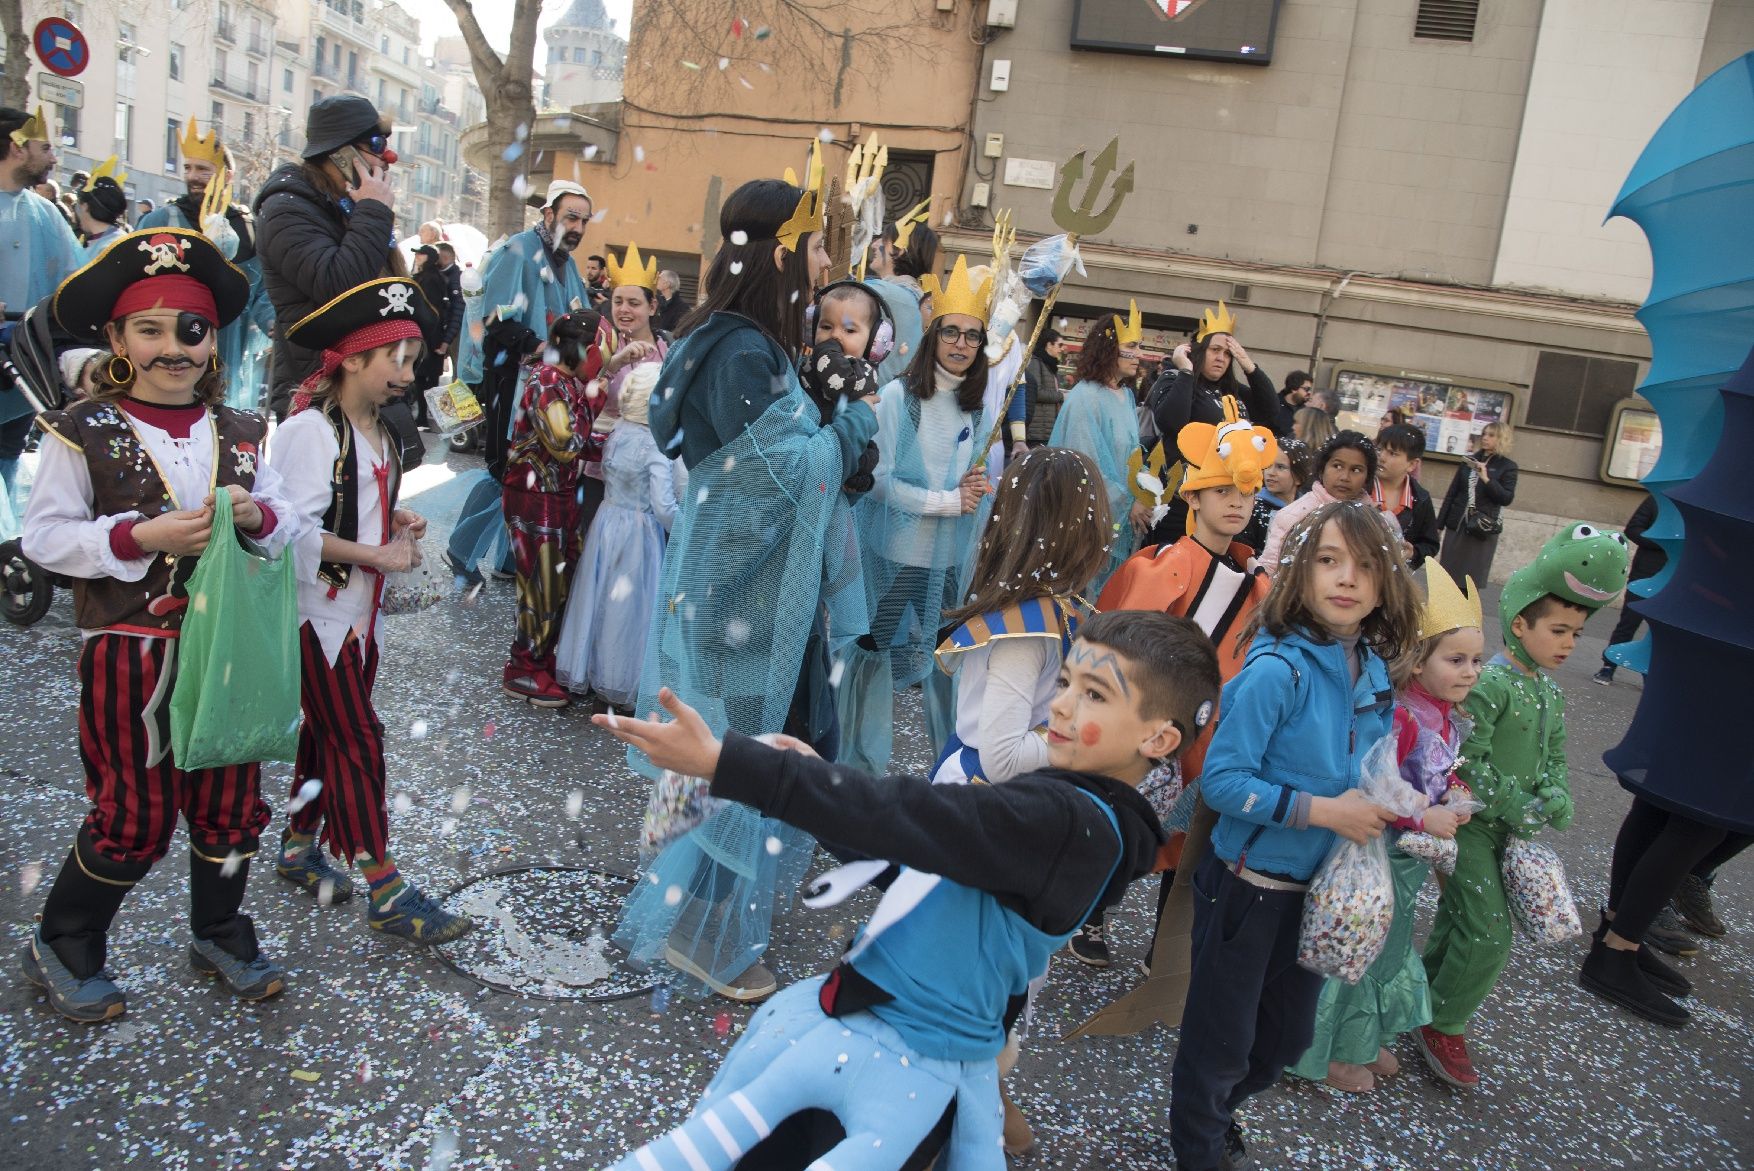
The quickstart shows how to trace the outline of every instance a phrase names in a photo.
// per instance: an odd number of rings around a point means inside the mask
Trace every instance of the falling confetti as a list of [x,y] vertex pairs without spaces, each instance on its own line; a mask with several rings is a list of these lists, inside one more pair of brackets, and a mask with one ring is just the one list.
[[729,266],[729,270],[732,275],[740,274],[743,269],[743,265],[741,261],[732,261]]
[[729,1014],[725,1012],[720,1012],[715,1017],[713,1023],[713,1031],[718,1038],[725,1038],[731,1031],[731,1020]]
[[746,619],[736,618],[728,622],[726,628],[726,643],[733,648],[739,648],[748,643],[752,633],[752,626]]
[[461,815],[467,811],[472,799],[472,794],[469,786],[463,785],[453,790],[450,802],[450,809],[454,814]]
[[407,793],[397,793],[393,799],[392,808],[397,814],[408,814],[413,808],[413,800]]
[[502,152],[502,159],[508,163],[517,161],[525,152],[525,146],[521,143],[513,143],[505,148]]
[[735,246],[741,247],[748,243],[748,234],[743,230],[734,230],[729,237],[730,243]]
[[232,877],[236,875],[242,866],[246,856],[234,849],[228,852],[221,865],[220,872],[223,877]]
[[783,844],[779,838],[775,836],[770,836],[766,840],[765,845],[766,851],[770,855],[776,856],[782,852]]
[[416,741],[425,739],[428,734],[428,722],[423,719],[417,719],[411,724],[410,731],[410,737]]
[[672,885],[666,889],[664,896],[664,901],[667,906],[673,907],[679,905],[683,896],[682,888],[678,885]]
[[635,162],[643,162],[645,159],[645,151],[642,145],[635,145],[634,150]]
[[323,785],[319,779],[312,778],[305,781],[292,799],[288,801],[285,811],[289,814],[298,812],[315,800],[321,792]]
[[25,864],[21,869],[20,882],[21,894],[27,896],[33,892],[41,882],[43,868],[41,863],[32,861]]
[[483,737],[490,740],[494,735],[496,731],[496,724],[490,720],[483,728]]
[[819,140],[825,144],[835,142],[835,136],[832,130],[828,128],[822,128],[818,134]]
[[568,820],[577,821],[582,813],[584,798],[583,790],[574,790],[569,794],[566,804],[566,815]]

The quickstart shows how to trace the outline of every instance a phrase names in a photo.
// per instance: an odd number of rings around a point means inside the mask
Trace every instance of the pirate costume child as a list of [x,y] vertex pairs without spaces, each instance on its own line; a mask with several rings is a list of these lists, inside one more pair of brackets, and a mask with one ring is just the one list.
[[287,332],[288,343],[321,353],[320,363],[293,398],[294,412],[276,433],[270,457],[302,528],[293,548],[298,580],[303,714],[288,823],[276,868],[281,877],[333,904],[352,897],[353,882],[324,856],[323,849],[350,864],[358,861],[370,887],[370,927],[423,945],[455,939],[473,927],[469,919],[449,913],[401,876],[389,854],[383,727],[370,701],[380,657],[380,609],[385,573],[414,565],[413,539],[424,531],[425,520],[396,506],[401,474],[395,441],[375,413],[410,381],[423,336],[436,326],[436,315],[412,280],[385,277],[359,285],[296,323]]
[[80,750],[90,807],[23,956],[23,970],[56,1010],[75,1021],[111,1020],[126,1011],[123,993],[104,970],[108,929],[129,891],[167,851],[179,814],[187,821],[190,840],[190,963],[247,1000],[271,997],[284,989],[283,971],[260,951],[250,918],[240,912],[250,862],[270,813],[260,794],[259,763],[183,771],[170,755],[169,714],[188,579],[205,544],[215,501],[232,508],[239,537],[273,558],[298,530],[276,472],[257,461],[267,426],[259,415],[225,407],[226,373],[215,352],[215,334],[244,310],[249,281],[199,232],[160,229],[126,234],[60,285],[51,304],[59,327],[82,339],[105,341],[114,354],[101,371],[94,397],[39,417],[45,440],[24,524],[23,553],[46,570],[72,577],[76,620],[81,630]]

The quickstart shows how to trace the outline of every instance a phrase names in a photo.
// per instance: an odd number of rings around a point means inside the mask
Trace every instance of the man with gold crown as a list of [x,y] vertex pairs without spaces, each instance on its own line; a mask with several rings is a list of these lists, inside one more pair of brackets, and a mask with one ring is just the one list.
[[125,220],[127,200],[122,184],[126,182],[127,172],[117,172],[117,158],[112,155],[90,175],[77,194],[75,212],[79,229],[84,238],[84,260],[91,260],[128,230]]
[[929,273],[921,283],[932,299],[932,326],[902,374],[882,388],[879,404],[875,485],[855,506],[871,631],[843,651],[844,674],[837,696],[843,733],[842,761],[878,775],[887,774],[892,753],[893,694],[918,682],[941,686],[948,679],[932,667],[943,615],[959,602],[965,559],[977,541],[981,505],[990,483],[979,464],[993,420],[987,415],[988,375],[987,331],[994,285],[990,274],[975,275],[960,255],[945,281]]
[[[1144,400],[1157,434],[1168,448],[1188,423],[1199,422],[1216,426],[1225,423],[1224,398],[1234,398],[1241,418],[1270,427],[1277,417],[1279,402],[1274,380],[1258,367],[1236,339],[1237,320],[1221,299],[1216,309],[1204,309],[1191,343],[1184,342],[1172,352],[1171,361]],[[1186,529],[1186,502],[1178,495],[1169,500],[1170,510],[1148,535],[1147,543],[1168,544],[1183,535]]]
[[[30,189],[47,177],[57,161],[41,106],[32,114],[8,107],[0,107],[0,310],[10,322],[53,292],[82,262],[80,245],[65,217],[51,204]],[[0,389],[0,480],[10,495],[20,457],[32,424],[32,408],[21,391]]]
[[247,207],[230,199],[235,165],[230,150],[222,144],[214,127],[201,136],[196,118],[190,117],[180,141],[181,171],[186,193],[144,215],[137,224],[139,228],[173,227],[202,232],[250,278],[252,299],[244,314],[220,332],[219,353],[231,375],[228,403],[242,409],[257,409],[260,404],[261,360],[269,345],[268,332],[274,321],[273,307],[264,293],[260,261],[256,255],[253,219]]

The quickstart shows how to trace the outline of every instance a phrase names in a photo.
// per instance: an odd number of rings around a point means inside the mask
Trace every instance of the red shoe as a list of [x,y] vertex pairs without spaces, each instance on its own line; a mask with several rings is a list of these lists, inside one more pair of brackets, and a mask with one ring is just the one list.
[[1464,1035],[1446,1035],[1428,1026],[1421,1026],[1415,1035],[1416,1045],[1433,1074],[1440,1080],[1455,1088],[1472,1088],[1478,1084],[1479,1078],[1470,1060]]
[[502,674],[502,690],[508,695],[540,708],[554,709],[566,707],[570,702],[569,694],[545,671],[521,669],[509,663]]

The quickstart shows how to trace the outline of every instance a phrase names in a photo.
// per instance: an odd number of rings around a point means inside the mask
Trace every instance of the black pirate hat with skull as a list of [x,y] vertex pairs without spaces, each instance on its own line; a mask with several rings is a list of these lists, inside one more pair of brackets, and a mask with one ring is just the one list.
[[322,352],[322,363],[307,382],[307,386],[333,373],[346,357],[404,340],[418,341],[436,335],[440,325],[435,311],[417,285],[407,278],[380,278],[352,288],[294,324],[285,335],[290,343]]
[[100,339],[105,325],[135,313],[154,312],[191,315],[213,328],[227,326],[245,310],[250,293],[248,276],[233,264],[200,232],[166,227],[132,232],[119,237],[100,254],[64,280],[52,298],[53,315],[62,328],[80,339]]

